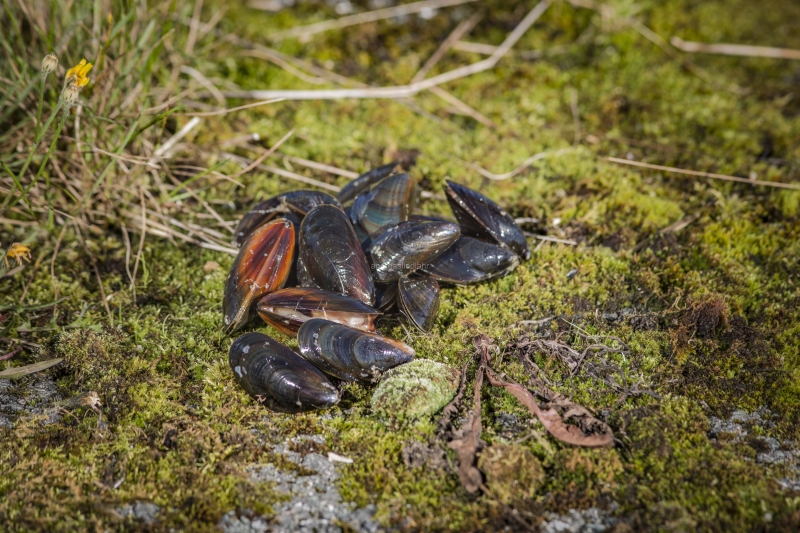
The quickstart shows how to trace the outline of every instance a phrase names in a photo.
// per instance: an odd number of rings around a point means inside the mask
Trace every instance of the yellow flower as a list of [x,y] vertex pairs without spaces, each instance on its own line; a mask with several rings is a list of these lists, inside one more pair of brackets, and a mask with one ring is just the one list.
[[74,85],[79,88],[86,86],[90,80],[86,76],[93,66],[93,64],[89,63],[83,58],[80,63],[67,71],[66,80],[67,85]]
[[20,243],[13,243],[6,252],[5,257],[5,264],[8,269],[9,265],[9,258],[17,260],[17,266],[21,265],[23,258],[30,263],[31,257],[31,251],[29,247]]

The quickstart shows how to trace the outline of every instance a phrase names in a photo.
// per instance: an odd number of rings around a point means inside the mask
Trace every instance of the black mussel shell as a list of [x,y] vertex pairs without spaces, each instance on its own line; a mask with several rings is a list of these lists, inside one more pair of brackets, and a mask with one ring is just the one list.
[[333,205],[342,209],[342,206],[338,200],[329,194],[323,192],[311,190],[298,190],[286,193],[283,195],[285,203],[289,206],[292,211],[299,216],[303,217],[312,209],[320,205]]
[[301,225],[300,254],[307,273],[317,286],[323,289],[348,295],[369,305],[374,302],[374,285],[369,266],[353,228],[342,209],[329,205],[321,205],[311,210],[306,216]]
[[247,237],[234,261],[226,281],[223,300],[224,332],[230,333],[242,327],[248,321],[250,306],[263,295],[282,288],[287,280],[291,269],[295,247],[295,231],[293,223],[283,218],[272,221],[258,228]]
[[295,245],[294,249],[295,251],[289,275],[284,286],[294,286],[298,285],[298,271],[299,247],[299,230],[301,221],[300,218],[292,213],[283,213],[281,216],[292,223],[295,230]]
[[337,195],[337,199],[344,204],[354,199],[355,197],[387,177],[398,169],[398,162],[393,162],[386,165],[380,166],[360,175],[344,186]]
[[271,410],[288,413],[295,413],[329,408],[339,402],[339,393],[326,376],[306,360],[274,339],[262,333],[252,332],[241,336],[234,341],[229,352],[229,363],[236,380],[251,396]]
[[354,225],[358,227],[371,237],[375,237],[389,227],[408,220],[413,207],[414,187],[414,181],[406,174],[396,174],[386,179],[370,191],[356,197],[350,211],[350,218]]
[[376,281],[384,283],[397,280],[405,274],[422,268],[442,253],[460,237],[460,228],[458,224],[447,222],[420,221],[418,222],[406,222],[390,228],[373,240],[367,255],[373,267],[373,275]]
[[375,300],[375,308],[385,313],[391,312],[397,303],[398,293],[398,286],[397,282],[392,282],[387,284],[379,283],[375,284],[376,295]]
[[286,334],[295,336],[302,323],[312,318],[321,318],[368,332],[375,332],[374,320],[381,313],[362,302],[339,293],[312,288],[287,288],[264,296],[258,303],[258,312],[264,321]]
[[432,261],[430,265],[423,269],[427,274],[441,282],[451,283],[460,285],[479,282],[509,273],[519,265],[519,257],[510,250],[496,245],[465,236],[461,236],[453,245],[441,255]]
[[314,281],[309,275],[304,263],[303,264],[302,256],[299,252],[299,245],[298,247],[298,251],[295,263],[297,283],[297,286],[307,288],[318,288],[317,284]]
[[463,234],[493,241],[503,247],[507,247],[525,260],[530,259],[530,251],[523,232],[512,218],[497,204],[483,195],[475,191],[451,181],[447,181],[444,187],[447,199],[457,219],[461,225]]
[[424,332],[431,332],[440,306],[440,290],[438,282],[434,279],[429,277],[411,277],[403,276],[398,283],[398,290],[399,298],[398,305],[402,314],[408,319],[419,329]]
[[260,203],[251,208],[240,221],[234,234],[233,244],[239,247],[251,232],[260,226],[284,213],[292,213],[300,218],[317,205],[329,204],[341,207],[340,203],[332,196],[323,192],[308,190],[299,190],[281,194]]
[[369,333],[321,319],[312,319],[303,323],[298,332],[298,343],[301,355],[308,361],[325,373],[346,381],[372,382],[378,379],[382,373],[390,368],[411,361],[415,355],[414,349],[399,341]]

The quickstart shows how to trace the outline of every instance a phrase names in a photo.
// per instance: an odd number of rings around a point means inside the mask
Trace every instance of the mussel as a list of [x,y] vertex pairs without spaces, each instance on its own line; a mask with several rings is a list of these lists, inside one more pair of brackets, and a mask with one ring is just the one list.
[[403,221],[407,221],[413,206],[414,182],[407,174],[396,174],[387,178],[370,191],[356,197],[350,210],[350,220],[369,237],[376,237],[386,229]]
[[375,283],[375,289],[376,293],[374,307],[383,312],[389,312],[394,308],[397,302],[397,298],[398,286],[397,282],[384,283]]
[[401,312],[411,323],[423,332],[431,332],[437,315],[440,303],[440,288],[438,282],[434,279],[426,276],[418,277],[403,276],[398,283],[398,305]]
[[310,363],[294,352],[274,339],[262,333],[253,332],[242,335],[233,342],[229,352],[229,363],[237,382],[260,403],[275,411],[293,413],[329,408],[339,402],[339,393],[326,376]]
[[384,179],[394,172],[397,172],[401,168],[396,161],[386,165],[380,166],[362,174],[344,186],[337,195],[337,198],[343,205],[350,201],[373,185]]
[[375,281],[384,283],[398,280],[403,275],[421,268],[443,252],[460,237],[460,228],[457,224],[449,222],[427,221],[401,223],[392,227],[373,240],[368,252],[368,257],[372,264]]
[[432,277],[439,281],[461,285],[483,281],[506,274],[516,268],[520,262],[518,256],[510,250],[499,246],[462,235],[452,246],[426,266],[422,270]]
[[240,246],[251,232],[260,226],[284,213],[292,213],[299,218],[304,217],[314,206],[328,204],[342,207],[338,200],[323,192],[307,190],[299,190],[278,195],[260,203],[251,208],[240,221],[235,231],[233,242],[236,246]]
[[530,259],[530,251],[523,232],[516,223],[500,206],[480,193],[451,181],[447,181],[444,187],[447,199],[456,217],[460,224],[464,235],[476,237],[496,242],[499,246],[508,248],[525,260]]
[[313,288],[286,288],[263,297],[258,304],[258,312],[264,321],[286,334],[295,336],[302,323],[312,318],[321,318],[368,332],[375,332],[374,320],[379,316],[380,312],[355,299],[342,294]]
[[282,288],[287,280],[291,268],[295,247],[295,229],[290,221],[280,218],[257,228],[245,240],[232,266],[226,281],[223,300],[224,332],[230,333],[242,327],[247,321],[251,305],[265,294]]
[[349,220],[341,209],[331,205],[321,205],[311,210],[306,216],[301,224],[300,253],[303,263],[308,275],[319,288],[351,296],[371,306],[374,300],[374,286],[368,263]]
[[326,320],[314,318],[304,322],[298,332],[298,343],[301,355],[308,361],[325,373],[346,381],[372,382],[378,379],[383,372],[395,366],[409,362],[415,355],[415,350],[400,341],[365,332]]

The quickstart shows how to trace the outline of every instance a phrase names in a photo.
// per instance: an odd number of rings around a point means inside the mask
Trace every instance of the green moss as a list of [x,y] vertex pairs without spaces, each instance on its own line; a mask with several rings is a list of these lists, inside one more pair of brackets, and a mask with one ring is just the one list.
[[[484,440],[501,458],[480,457],[489,488],[530,521],[546,513],[619,502],[618,517],[635,530],[798,530],[800,500],[773,482],[784,471],[754,463],[756,442],[709,441],[708,417],[767,406],[776,413],[774,427],[753,429],[760,436],[800,440],[800,284],[798,193],[623,167],[603,159],[612,156],[720,173],[792,181],[800,155],[800,121],[791,64],[769,59],[692,55],[714,82],[705,81],[630,28],[557,2],[515,47],[520,50],[569,46],[538,61],[508,56],[493,70],[446,85],[445,89],[494,120],[496,130],[457,115],[433,94],[415,96],[416,110],[390,100],[284,102],[217,117],[206,117],[188,139],[201,147],[204,167],[220,162],[213,150],[224,140],[254,131],[270,146],[292,128],[296,131],[280,152],[359,172],[392,159],[400,149],[422,151],[412,175],[434,193],[446,178],[480,189],[517,216],[540,219],[535,232],[578,242],[576,247],[530,239],[534,257],[507,277],[476,286],[443,288],[439,315],[431,335],[410,334],[390,318],[380,320],[381,331],[412,344],[420,358],[458,369],[474,354],[471,338],[483,332],[501,346],[491,365],[522,383],[528,379],[523,357],[529,357],[556,389],[608,420],[622,444],[615,449],[581,450],[557,443],[507,392],[487,387],[482,392]],[[23,415],[0,434],[0,521],[24,530],[99,530],[144,527],[119,520],[110,510],[139,499],[155,501],[162,509],[156,529],[213,530],[223,513],[240,508],[268,514],[281,498],[268,484],[251,482],[247,467],[269,461],[284,469],[296,468],[266,448],[296,435],[321,434],[327,449],[355,459],[343,468],[339,488],[344,500],[377,506],[376,518],[386,527],[404,530],[481,530],[520,525],[487,498],[467,495],[450,468],[410,468],[401,454],[410,441],[447,449],[429,417],[381,417],[371,403],[384,387],[345,386],[341,404],[329,412],[290,416],[266,412],[235,384],[225,357],[231,340],[221,332],[221,297],[231,256],[147,234],[133,295],[126,267],[130,262],[117,214],[106,212],[107,226],[65,232],[50,275],[49,260],[57,238],[16,223],[16,211],[0,218],[0,243],[30,240],[40,266],[0,279],[0,336],[42,345],[3,364],[15,365],[61,356],[66,363],[50,372],[65,400],[93,390],[102,398],[103,426],[89,408],[71,408],[56,424],[44,425],[42,416]],[[273,44],[284,53],[304,58],[368,85],[405,84],[457,23],[444,8],[431,20],[385,21],[322,34],[305,43],[289,40]],[[737,42],[800,48],[800,36],[789,25],[800,16],[796,2],[613,2],[663,36],[710,42]],[[224,89],[307,88],[311,86],[277,65],[242,54],[210,34],[198,41],[193,66]],[[225,180],[197,181],[195,193],[228,220],[235,220],[251,202],[297,187],[298,183],[258,170],[236,177],[241,185]],[[329,6],[303,4],[272,15],[229,2],[220,29],[265,45],[271,31],[336,16]],[[494,2],[468,40],[497,45],[530,5]],[[575,373],[554,353],[525,350],[520,340],[539,336],[564,343],[581,352],[591,345],[624,343],[626,350],[588,357]],[[502,174],[540,150],[572,146],[575,136],[571,90],[576,89],[582,143],[504,181],[487,182],[465,161]],[[203,206],[188,196],[161,206],[166,215],[201,225],[215,224]],[[340,186],[347,179],[305,168],[277,155],[268,163]],[[474,54],[451,50],[435,68],[440,73],[482,58]],[[184,50],[188,31],[181,25],[166,40],[167,50]],[[446,202],[430,198],[417,203],[423,213],[448,213]],[[448,380],[447,392],[430,402],[427,415],[439,409],[453,388]],[[513,414],[518,422],[512,430],[496,423],[500,414]],[[471,406],[473,363],[460,416]],[[111,316],[107,314],[89,253],[96,262]],[[675,233],[657,233],[679,220],[692,222]],[[260,328],[293,346],[293,341],[254,321],[248,328]],[[208,0],[201,20],[208,20],[220,3]],[[229,161],[216,169],[231,176],[241,170]],[[193,2],[177,1],[178,12],[190,17]],[[724,89],[734,82],[750,90],[743,95]],[[552,316],[562,317],[543,326],[526,323]],[[219,270],[203,272],[207,260],[220,263]],[[509,463],[530,465],[510,472]]]

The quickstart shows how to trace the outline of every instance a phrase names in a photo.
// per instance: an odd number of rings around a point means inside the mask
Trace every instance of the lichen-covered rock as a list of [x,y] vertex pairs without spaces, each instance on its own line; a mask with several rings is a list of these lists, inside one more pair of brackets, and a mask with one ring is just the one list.
[[381,416],[392,418],[410,418],[417,419],[431,416],[442,409],[455,396],[460,379],[458,370],[437,362],[425,359],[418,359],[388,371],[372,396],[371,403],[372,409]]
[[485,474],[487,484],[492,493],[498,500],[507,505],[517,501],[533,498],[545,479],[545,472],[539,460],[527,449],[519,445],[501,444],[496,443],[484,449],[480,454],[477,467]]

